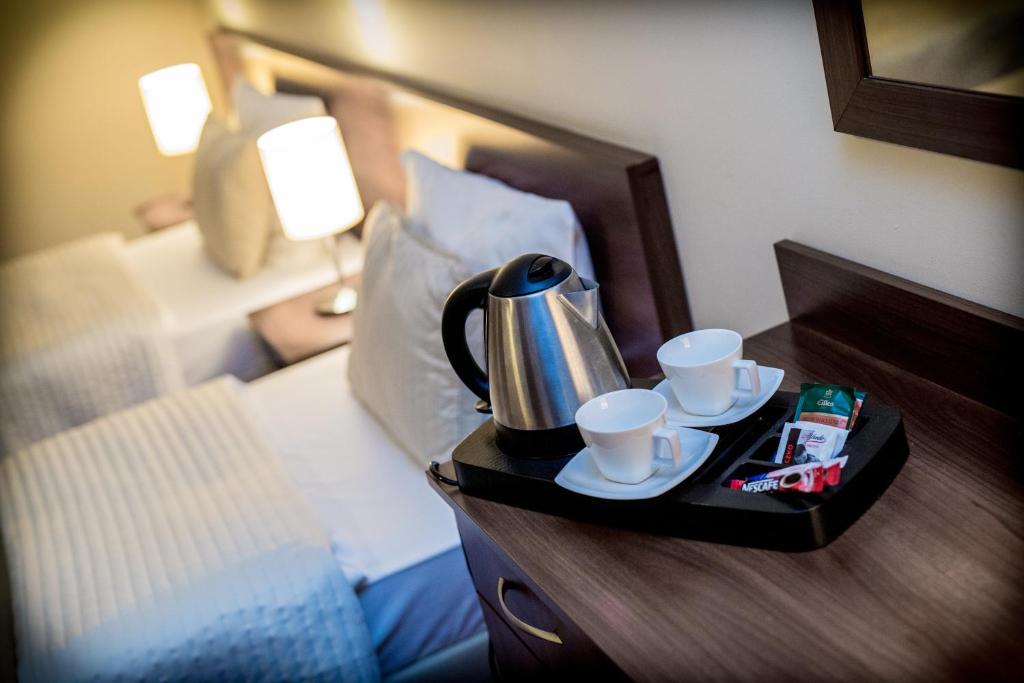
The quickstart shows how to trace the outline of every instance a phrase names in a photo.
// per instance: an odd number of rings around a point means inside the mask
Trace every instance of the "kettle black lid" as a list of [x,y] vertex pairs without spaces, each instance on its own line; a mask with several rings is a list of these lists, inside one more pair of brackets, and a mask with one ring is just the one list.
[[489,289],[489,294],[498,297],[519,297],[539,292],[551,288],[566,279],[574,271],[570,265],[554,257],[534,253],[520,255],[508,262],[498,270]]

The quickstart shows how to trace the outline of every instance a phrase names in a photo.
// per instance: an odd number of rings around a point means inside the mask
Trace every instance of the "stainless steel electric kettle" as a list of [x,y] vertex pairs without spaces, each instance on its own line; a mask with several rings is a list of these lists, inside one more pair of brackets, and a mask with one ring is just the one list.
[[[499,450],[509,455],[532,457],[558,457],[581,450],[583,443],[575,424],[575,412],[584,402],[600,394],[629,387],[629,379],[619,351],[601,314],[597,284],[579,277],[570,265],[554,257],[527,253],[512,260],[500,268],[481,273],[460,284],[447,299],[442,318],[443,341],[449,361],[460,379],[492,408]],[[467,345],[466,322],[472,310],[484,309],[486,373],[477,365]]]

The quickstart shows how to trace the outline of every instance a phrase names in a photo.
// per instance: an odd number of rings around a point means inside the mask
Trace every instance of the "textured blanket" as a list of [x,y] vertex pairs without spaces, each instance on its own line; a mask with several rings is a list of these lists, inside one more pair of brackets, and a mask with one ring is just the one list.
[[161,306],[140,284],[125,257],[122,236],[105,233],[19,258],[0,266],[0,455],[106,414],[183,387],[182,373],[171,342],[163,330]]
[[20,680],[28,681],[376,680],[379,671],[359,602],[330,552],[328,540],[239,401],[237,380],[225,378],[143,404],[38,443],[0,462],[0,518],[13,589]]

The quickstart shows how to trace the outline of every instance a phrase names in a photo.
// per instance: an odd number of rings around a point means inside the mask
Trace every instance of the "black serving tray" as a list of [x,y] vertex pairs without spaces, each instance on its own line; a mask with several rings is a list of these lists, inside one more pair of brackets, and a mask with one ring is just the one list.
[[496,448],[493,421],[483,424],[454,449],[452,460],[461,492],[520,507],[596,523],[722,543],[792,551],[812,550],[830,543],[863,514],[886,489],[908,458],[908,446],[899,409],[876,402],[869,395],[842,452],[849,457],[839,485],[817,494],[786,493],[769,495],[729,489],[728,481],[781,467],[772,462],[784,422],[792,421],[798,394],[778,391],[757,413],[733,425],[705,429],[719,435],[718,445],[703,466],[682,484],[657,498],[635,501],[602,500],[571,492],[554,483],[555,477],[572,456],[545,460],[506,456]]

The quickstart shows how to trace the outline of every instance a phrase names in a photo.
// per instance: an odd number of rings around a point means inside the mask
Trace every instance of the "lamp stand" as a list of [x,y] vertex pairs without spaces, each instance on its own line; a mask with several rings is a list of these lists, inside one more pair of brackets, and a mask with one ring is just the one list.
[[324,238],[324,243],[332,262],[337,270],[339,281],[339,285],[315,302],[315,310],[319,315],[328,316],[335,316],[350,313],[355,309],[357,301],[357,292],[354,288],[340,283],[346,278],[341,263],[340,251],[336,234]]
[[357,292],[354,288],[344,285],[340,285],[334,290],[316,301],[315,306],[315,310],[319,315],[328,316],[332,316],[341,315],[352,312],[355,308],[357,300]]

